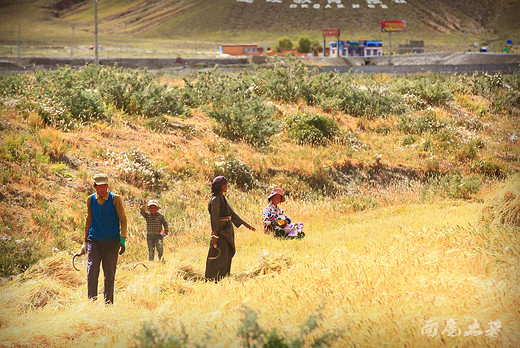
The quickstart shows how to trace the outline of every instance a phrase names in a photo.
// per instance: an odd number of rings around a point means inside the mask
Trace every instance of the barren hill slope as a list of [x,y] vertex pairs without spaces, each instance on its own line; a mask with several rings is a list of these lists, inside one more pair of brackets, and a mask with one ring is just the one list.
[[[281,35],[297,36],[305,33],[319,39],[321,28],[336,27],[341,28],[342,36],[349,36],[355,39],[387,37],[379,29],[381,20],[406,20],[408,29],[405,38],[427,38],[434,41],[438,35],[444,40],[455,34],[458,41],[465,30],[470,35],[487,40],[508,38],[513,40],[520,31],[515,19],[520,17],[520,1],[460,0],[455,1],[397,0],[228,0],[214,1],[196,0],[128,1],[98,1],[99,28],[100,34],[114,37],[133,37],[175,40],[184,39],[241,41],[271,42]],[[80,35],[93,32],[93,1],[81,0],[5,0],[0,3],[1,32],[5,41],[16,24],[30,19],[29,26],[55,28],[51,36],[66,35],[58,29],[75,25]],[[36,31],[43,37],[50,34],[42,28]]]

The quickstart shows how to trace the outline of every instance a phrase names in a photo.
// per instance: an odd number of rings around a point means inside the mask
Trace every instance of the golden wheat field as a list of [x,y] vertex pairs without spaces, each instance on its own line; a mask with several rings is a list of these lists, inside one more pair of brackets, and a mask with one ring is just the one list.
[[[267,331],[274,329],[282,336],[289,338],[300,337],[303,323],[313,315],[319,318],[318,327],[308,336],[337,332],[339,337],[330,342],[330,346],[387,346],[514,347],[520,345],[520,239],[518,225],[484,224],[481,219],[484,203],[459,201],[424,204],[397,205],[366,212],[343,214],[336,201],[325,201],[319,206],[289,200],[284,209],[297,219],[306,222],[307,236],[302,240],[278,240],[266,235],[241,228],[237,230],[237,251],[232,268],[232,276],[216,284],[200,281],[199,277],[203,275],[207,246],[205,242],[182,245],[166,239],[165,263],[146,261],[147,268],[121,255],[116,276],[115,305],[87,301],[85,264],[83,259],[77,262],[81,272],[73,270],[70,255],[62,252],[42,261],[23,274],[2,285],[0,305],[0,346],[33,346],[126,347],[140,344],[137,338],[143,327],[154,328],[157,337],[184,337],[187,346],[230,347],[251,344],[238,339],[237,333],[244,322],[247,311],[256,313],[258,326]],[[144,246],[129,240],[129,249]]]

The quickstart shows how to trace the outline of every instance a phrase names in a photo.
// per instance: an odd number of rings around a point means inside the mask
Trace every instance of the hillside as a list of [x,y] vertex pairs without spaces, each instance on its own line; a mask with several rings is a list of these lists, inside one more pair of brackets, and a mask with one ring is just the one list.
[[[520,204],[519,75],[465,75],[415,74],[410,76],[316,73],[296,59],[272,60],[267,68],[230,74],[214,69],[194,75],[153,74],[142,70],[89,66],[0,76],[0,272],[0,346],[205,346],[209,347],[258,346],[272,340],[301,347],[317,344],[324,346],[446,346],[519,346]],[[76,259],[79,272],[72,267],[72,256],[81,247],[85,214],[85,198],[92,193],[92,176],[98,172],[109,173],[112,191],[122,194],[130,225],[127,249],[118,262],[114,307],[86,300],[86,257]],[[209,236],[207,206],[210,181],[218,174],[230,178],[229,200],[239,215],[257,227],[257,232],[237,228],[237,250],[230,277],[217,284],[202,281]],[[288,196],[282,207],[293,220],[305,223],[306,237],[302,240],[280,240],[262,233],[260,213],[273,186],[282,187]],[[164,262],[147,262],[145,226],[138,210],[141,201],[156,198],[170,226]],[[462,334],[452,335],[455,321]]]
[[[279,1],[239,1],[233,0],[211,1],[198,0],[128,1],[117,1],[98,2],[99,30],[103,45],[127,45],[159,48],[176,47],[181,44],[187,45],[197,41],[202,48],[206,42],[215,49],[218,44],[236,42],[249,42],[272,46],[280,36],[289,36],[295,43],[299,35],[307,35],[321,43],[321,28],[341,28],[342,38],[355,40],[372,39],[388,40],[388,35],[380,31],[381,20],[407,20],[407,32],[399,34],[398,40],[405,42],[411,40],[424,40],[431,49],[449,50],[462,49],[465,30],[468,44],[487,42],[491,49],[500,51],[509,39],[518,44],[520,32],[516,20],[520,15],[520,6],[518,2],[505,0],[409,1],[386,0],[376,1],[361,0]],[[90,45],[94,29],[93,22],[93,2],[81,0],[23,0],[19,1],[3,0],[0,5],[0,36],[5,44],[15,41],[19,23],[23,29],[23,41],[35,44],[71,44],[71,25],[75,26],[75,39],[77,43]]]

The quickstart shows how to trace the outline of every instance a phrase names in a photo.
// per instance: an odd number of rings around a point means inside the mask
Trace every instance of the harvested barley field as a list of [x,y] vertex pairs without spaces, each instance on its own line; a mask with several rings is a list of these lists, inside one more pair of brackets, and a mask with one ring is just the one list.
[[338,214],[333,221],[309,207],[294,214],[308,218],[306,238],[298,241],[276,240],[261,233],[238,229],[237,250],[231,276],[217,284],[198,280],[204,269],[206,245],[178,246],[167,254],[165,263],[146,263],[148,268],[137,267],[123,256],[116,277],[115,305],[110,306],[86,300],[86,275],[72,269],[70,254],[60,253],[39,263],[20,276],[2,285],[0,342],[5,346],[155,346],[160,343],[166,345],[223,347],[260,344],[272,330],[287,341],[300,339],[309,344],[320,339],[329,346],[445,346],[480,347],[517,346],[520,341],[519,226],[487,226],[479,222],[482,203],[444,202],[437,204],[405,205],[352,214]]

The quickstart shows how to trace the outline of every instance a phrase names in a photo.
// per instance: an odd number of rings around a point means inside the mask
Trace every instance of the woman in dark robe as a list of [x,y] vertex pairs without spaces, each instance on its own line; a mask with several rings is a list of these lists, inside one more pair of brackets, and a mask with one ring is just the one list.
[[238,228],[242,225],[251,230],[255,231],[255,228],[244,221],[236,214],[227,201],[223,193],[227,192],[227,188],[228,180],[223,176],[218,176],[213,180],[212,187],[212,193],[208,207],[211,223],[212,236],[206,264],[205,277],[209,280],[218,281],[230,274],[231,262],[235,252],[234,230],[233,225]]

